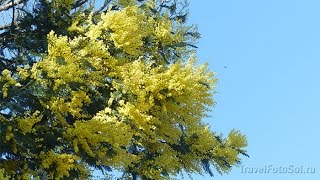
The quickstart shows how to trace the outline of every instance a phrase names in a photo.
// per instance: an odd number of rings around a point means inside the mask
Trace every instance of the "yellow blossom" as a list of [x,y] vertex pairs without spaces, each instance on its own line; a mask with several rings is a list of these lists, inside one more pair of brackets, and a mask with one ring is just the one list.
[[53,176],[55,179],[59,179],[63,177],[69,177],[70,173],[70,171],[76,168],[78,166],[74,163],[80,158],[71,154],[58,154],[51,150],[52,151],[46,152],[48,153],[42,152],[41,152],[39,156],[42,160],[42,164],[41,164],[43,168],[48,169],[54,167],[55,170],[48,175],[52,178]]
[[0,169],[0,179],[3,180],[9,180],[10,178],[10,177],[5,175],[4,169]]
[[41,112],[37,111],[35,112],[29,117],[24,118],[20,117],[17,118],[19,128],[23,134],[29,133],[33,131],[33,127],[37,122],[41,121],[42,117],[43,116],[39,115],[40,113]]
[[140,55],[141,53],[140,49],[143,44],[142,38],[146,36],[151,33],[151,29],[147,22],[147,16],[140,12],[137,6],[129,6],[118,12],[112,12],[101,15],[103,27],[107,27],[111,30],[111,34],[110,38],[114,41],[116,47],[123,49],[127,53],[133,55]]

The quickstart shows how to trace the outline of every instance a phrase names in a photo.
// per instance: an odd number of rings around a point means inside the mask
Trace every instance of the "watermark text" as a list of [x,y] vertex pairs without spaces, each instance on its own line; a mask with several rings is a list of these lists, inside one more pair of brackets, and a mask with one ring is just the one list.
[[251,167],[243,165],[241,168],[241,173],[246,174],[316,174],[317,172],[317,167],[305,166],[299,165],[301,166],[292,165],[284,166],[270,165],[266,165],[258,167]]

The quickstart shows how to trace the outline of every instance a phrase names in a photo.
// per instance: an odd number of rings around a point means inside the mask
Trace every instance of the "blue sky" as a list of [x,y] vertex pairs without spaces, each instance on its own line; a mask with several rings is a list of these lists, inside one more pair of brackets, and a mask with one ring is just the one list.
[[[189,23],[198,24],[202,37],[199,41],[198,55],[201,62],[208,62],[212,71],[216,72],[219,79],[216,97],[217,105],[213,108],[212,117],[207,119],[215,132],[226,134],[233,128],[239,129],[247,136],[249,143],[248,151],[250,158],[243,158],[243,165],[233,169],[228,175],[221,176],[218,174],[212,179],[227,180],[235,179],[240,180],[281,180],[285,179],[296,180],[300,179],[315,180],[320,178],[320,142],[318,138],[320,134],[320,112],[319,108],[320,96],[320,10],[320,1],[316,0],[204,0],[200,1],[190,0],[190,8]],[[248,173],[250,168],[264,168],[266,165],[270,173]],[[298,167],[297,172],[301,166],[305,169],[311,168],[312,174],[294,173],[288,173]],[[280,168],[287,169],[287,173],[273,173]],[[207,176],[203,177],[194,175],[194,179],[211,179]]]

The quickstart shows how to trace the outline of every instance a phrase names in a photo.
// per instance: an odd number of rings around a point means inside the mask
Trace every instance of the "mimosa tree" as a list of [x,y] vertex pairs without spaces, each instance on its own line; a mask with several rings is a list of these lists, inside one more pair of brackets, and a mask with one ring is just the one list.
[[[245,136],[233,129],[225,138],[213,132],[209,125],[202,122],[211,106],[215,103],[213,99],[216,78],[206,65],[197,65],[195,40],[200,37],[195,27],[186,25],[186,2],[174,0],[170,1],[150,1],[120,0],[118,1],[106,1],[101,10],[92,9],[91,13],[81,12],[67,22],[72,22],[66,29],[52,30],[47,36],[47,49],[38,51],[40,58],[28,63],[17,63],[12,59],[14,66],[3,68],[0,80],[0,114],[0,178],[27,179],[37,177],[44,179],[90,179],[92,168],[107,171],[115,170],[123,172],[123,178],[136,179],[164,179],[174,177],[181,172],[194,173],[206,172],[213,176],[210,166],[220,173],[230,172],[231,168],[241,162],[240,155],[247,155],[245,149],[247,142]],[[60,1],[68,9],[75,0]]]

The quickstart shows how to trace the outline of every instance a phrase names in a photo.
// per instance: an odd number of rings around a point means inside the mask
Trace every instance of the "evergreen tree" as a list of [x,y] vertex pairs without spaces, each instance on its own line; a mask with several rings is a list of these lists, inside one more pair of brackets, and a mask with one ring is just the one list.
[[[0,82],[0,178],[26,179],[37,177],[41,179],[90,179],[92,168],[107,172],[114,170],[123,171],[123,178],[136,179],[162,179],[174,177],[180,172],[195,173],[206,172],[213,175],[210,165],[219,173],[229,172],[231,168],[241,162],[240,154],[247,156],[245,149],[247,145],[246,138],[239,131],[233,130],[224,138],[211,131],[208,125],[201,121],[207,116],[208,108],[214,104],[213,96],[216,79],[205,65],[197,65],[195,54],[196,48],[195,44],[200,35],[194,26],[186,25],[187,8],[188,2],[176,0],[107,0],[98,9],[87,1],[61,0],[38,0],[39,4],[32,9],[25,8],[19,18],[10,25],[5,27],[1,35],[3,47]],[[9,50],[15,53],[9,57],[5,52]]]

